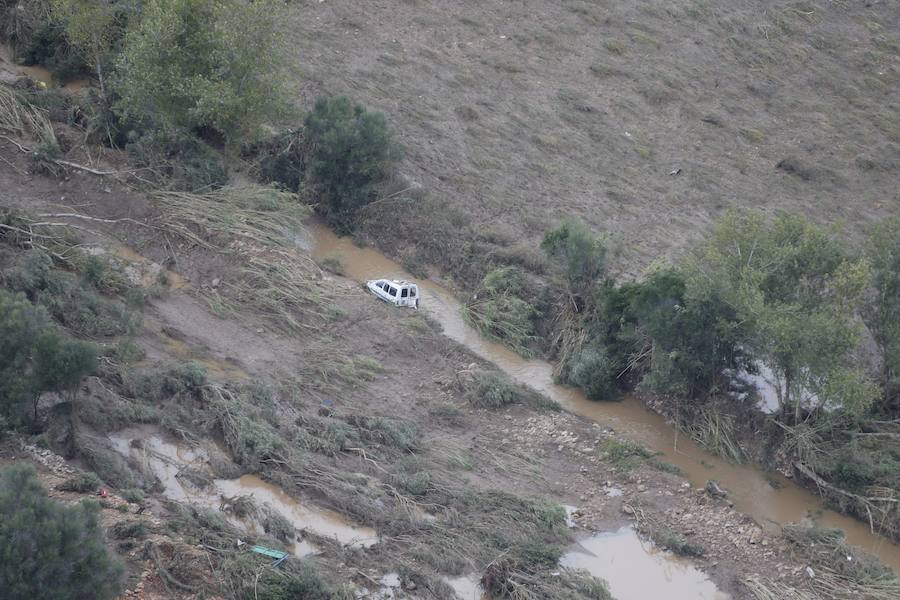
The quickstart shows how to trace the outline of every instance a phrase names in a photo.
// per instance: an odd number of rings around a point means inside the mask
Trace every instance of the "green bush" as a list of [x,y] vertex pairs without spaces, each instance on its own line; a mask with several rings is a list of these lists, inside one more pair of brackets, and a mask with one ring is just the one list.
[[651,539],[660,547],[680,556],[696,557],[700,557],[704,555],[705,551],[704,547],[697,543],[688,540],[680,534],[666,527],[660,527],[652,530],[650,534]]
[[868,486],[877,484],[897,488],[897,475],[900,471],[900,451],[887,446],[870,448],[862,447],[856,441],[851,441],[832,452],[831,460],[822,465],[826,474],[835,486],[854,492],[861,492]]
[[146,537],[147,531],[147,525],[142,521],[123,521],[113,525],[110,529],[111,536],[116,539],[126,539],[130,538],[139,539]]
[[96,370],[97,364],[97,349],[93,344],[64,338],[54,329],[47,329],[39,335],[33,348],[32,377],[36,389],[43,391],[66,392],[75,392],[82,379]]
[[900,217],[895,217],[881,222],[872,229],[866,248],[866,255],[872,267],[873,275],[871,285],[872,293],[868,294],[864,307],[863,317],[882,353],[882,366],[880,379],[883,395],[880,409],[889,413],[900,414]]
[[388,128],[383,114],[366,111],[361,105],[352,105],[349,98],[341,97],[319,98],[305,120],[305,135],[311,149],[307,167],[308,179],[318,197],[316,208],[335,229],[345,234],[354,228],[357,212],[374,199],[377,186],[384,181],[392,164],[399,158],[399,151]]
[[101,337],[120,335],[130,332],[138,326],[137,318],[120,303],[107,300],[84,288],[79,280],[70,274],[52,269],[53,261],[47,254],[39,251],[33,251],[28,254],[22,264],[6,273],[6,279],[9,287],[16,291],[23,291],[31,301],[46,308],[52,317],[66,327],[86,336]]
[[521,401],[521,396],[516,386],[500,374],[492,372],[483,372],[476,375],[476,383],[472,391],[468,394],[469,400],[474,406],[491,409],[497,409]]
[[138,488],[127,488],[119,492],[123,499],[130,503],[140,503],[144,500],[145,496],[144,491]]
[[48,323],[44,312],[31,304],[22,296],[16,296],[0,289],[0,337],[3,341],[0,353],[0,413],[14,424],[23,422],[23,408],[30,400],[32,407],[32,425],[37,423],[38,400],[43,392],[74,393],[83,378],[96,369],[96,347],[89,343],[67,339]]
[[0,557],[0,587],[4,600],[31,600],[38,598],[54,600],[114,599],[120,587],[122,567],[107,554],[98,520],[99,506],[94,502],[84,502],[69,507],[48,498],[34,470],[28,465],[16,464],[0,470]]
[[622,365],[610,359],[606,351],[601,348],[585,348],[578,352],[571,364],[569,374],[569,381],[584,390],[589,399],[596,400],[610,400],[619,395],[620,389],[617,378],[622,369]]
[[586,297],[593,286],[605,274],[607,257],[609,250],[607,242],[602,238],[596,236],[579,221],[564,221],[559,227],[546,233],[541,245],[548,257],[559,266],[572,291]]
[[60,484],[57,489],[64,491],[83,493],[88,493],[97,491],[102,483],[98,477],[92,473],[86,473],[81,475],[73,477]]
[[627,471],[635,468],[646,460],[654,458],[654,453],[639,444],[625,440],[621,440],[609,437],[603,445],[603,449],[607,459],[615,466],[620,469]]

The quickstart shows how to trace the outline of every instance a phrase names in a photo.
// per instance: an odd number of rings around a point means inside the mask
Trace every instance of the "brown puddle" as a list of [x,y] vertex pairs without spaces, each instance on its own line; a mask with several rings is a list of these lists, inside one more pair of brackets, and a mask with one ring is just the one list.
[[732,596],[718,590],[705,574],[689,563],[642,541],[629,526],[612,533],[595,535],[582,541],[562,557],[560,564],[566,567],[586,570],[596,577],[606,581],[611,595],[618,600],[645,600],[651,598],[664,598],[674,600],[729,600]]
[[[301,503],[283,490],[252,475],[246,475],[233,480],[213,479],[211,485],[204,487],[193,484],[184,477],[185,471],[189,469],[208,474],[208,454],[202,449],[193,449],[166,439],[151,427],[133,427],[108,435],[115,450],[124,456],[138,461],[162,482],[164,496],[177,501],[192,503],[219,510],[223,499],[251,495],[259,507],[266,506],[292,523],[297,530],[310,532],[319,536],[333,539],[345,546],[368,547],[378,543],[378,536],[374,529],[354,525],[337,512]],[[302,557],[317,552],[316,547],[299,537],[290,547],[295,555]],[[257,522],[229,516],[229,521],[240,528],[258,535],[264,533]]]
[[[55,82],[54,78],[49,70],[40,66],[26,66],[17,64],[12,61],[12,49],[7,45],[0,45],[0,68],[11,72],[18,75],[23,75],[43,84],[47,87],[53,87]],[[63,89],[71,93],[76,93],[90,85],[89,79],[79,79],[70,82],[62,86]]]
[[768,473],[749,465],[734,465],[704,450],[666,423],[663,418],[647,409],[634,397],[627,397],[621,402],[590,402],[579,389],[554,384],[552,365],[546,361],[524,359],[503,346],[487,340],[463,321],[458,301],[450,291],[430,281],[415,278],[375,249],[355,247],[350,238],[338,238],[330,229],[318,222],[312,222],[308,224],[311,237],[311,254],[316,260],[329,256],[340,257],[347,277],[359,281],[384,277],[402,278],[418,283],[422,297],[421,309],[440,323],[448,337],[464,345],[481,357],[492,362],[514,379],[544,393],[569,411],[605,425],[661,454],[661,458],[680,467],[695,487],[702,487],[709,479],[715,479],[728,491],[736,509],[749,515],[770,532],[779,533],[782,525],[811,516],[819,525],[843,529],[850,543],[877,555],[896,572],[900,572],[900,548],[885,538],[871,533],[868,526],[859,521],[826,508],[820,498],[778,474]]
[[251,495],[259,505],[266,505],[291,521],[300,530],[306,529],[321,536],[333,538],[343,545],[353,547],[370,547],[378,542],[378,536],[372,528],[355,526],[338,513],[330,510],[302,504],[280,488],[264,481],[253,475],[245,475],[235,480],[217,480],[213,483],[220,495],[230,497],[244,495]]

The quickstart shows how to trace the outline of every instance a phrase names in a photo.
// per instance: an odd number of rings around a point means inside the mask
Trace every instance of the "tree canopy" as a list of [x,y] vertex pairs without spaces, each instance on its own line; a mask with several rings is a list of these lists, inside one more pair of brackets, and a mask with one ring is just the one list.
[[116,597],[123,568],[107,554],[98,520],[99,505],[89,500],[69,507],[49,499],[32,468],[24,464],[15,464],[0,470],[0,597],[6,600],[103,600]]
[[50,323],[45,311],[34,305],[23,295],[0,290],[0,339],[3,343],[0,347],[0,414],[10,424],[19,424],[25,419],[23,408],[30,402],[32,407],[31,415],[32,423],[37,421],[37,403],[42,393],[50,391],[57,392],[74,392],[82,379],[96,369],[96,348],[92,344],[66,338]]
[[783,412],[792,407],[799,418],[801,410],[840,406],[851,412],[862,412],[870,406],[877,393],[876,389],[852,363],[852,352],[861,340],[861,328],[853,315],[869,280],[870,270],[866,261],[848,255],[834,236],[797,216],[780,216],[770,224],[760,212],[742,215],[730,214],[720,223],[699,255],[688,267],[689,278],[710,297],[718,297],[735,311],[737,319],[745,324],[746,336],[738,343],[772,370]]
[[395,143],[382,113],[368,111],[360,105],[353,105],[348,98],[341,96],[320,98],[305,119],[305,133],[312,149],[308,167],[309,179],[319,196],[319,210],[332,226],[342,232],[352,229],[356,212],[373,200],[375,189],[387,176],[390,165],[399,158],[400,150]]
[[883,358],[881,381],[888,405],[900,400],[900,390],[900,216],[878,223],[872,230],[866,249],[866,255],[871,264],[873,273],[871,289],[865,303],[864,316],[867,324],[882,352]]
[[274,0],[149,0],[142,4],[140,17],[129,23],[122,52],[117,61],[115,89],[119,97],[114,107],[124,118],[166,128],[200,129],[212,127],[234,143],[240,135],[253,132],[263,123],[276,117],[286,106],[283,80],[280,74],[285,60],[281,35],[283,4]]

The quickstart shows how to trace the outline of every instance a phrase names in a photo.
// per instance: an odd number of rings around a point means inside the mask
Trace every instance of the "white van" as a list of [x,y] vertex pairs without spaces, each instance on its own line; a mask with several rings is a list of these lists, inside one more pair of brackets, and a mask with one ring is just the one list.
[[396,306],[402,306],[418,308],[419,296],[418,285],[404,281],[381,279],[377,280],[369,280],[366,284],[367,289],[381,299]]

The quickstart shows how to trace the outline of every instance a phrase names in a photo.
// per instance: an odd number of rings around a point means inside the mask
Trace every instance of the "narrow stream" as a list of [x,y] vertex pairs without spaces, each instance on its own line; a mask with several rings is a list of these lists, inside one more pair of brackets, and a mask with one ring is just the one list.
[[750,515],[768,531],[778,533],[782,525],[810,517],[823,526],[841,528],[850,543],[868,550],[900,574],[900,548],[889,540],[871,532],[866,524],[826,508],[820,498],[777,473],[768,473],[750,465],[734,465],[704,450],[666,423],[663,418],[647,409],[634,397],[626,397],[622,402],[596,402],[588,400],[580,390],[553,383],[553,365],[543,360],[522,358],[505,347],[484,338],[462,320],[460,303],[450,291],[431,281],[414,278],[392,261],[373,248],[359,248],[348,238],[338,238],[330,229],[318,222],[310,222],[311,252],[315,260],[333,256],[341,260],[347,277],[359,281],[384,277],[403,279],[416,282],[421,290],[421,309],[441,324],[447,336],[467,347],[479,356],[493,363],[515,380],[528,385],[552,398],[569,411],[607,426],[661,454],[663,459],[680,467],[695,487],[702,487],[709,479],[715,479],[726,489],[737,510]]

